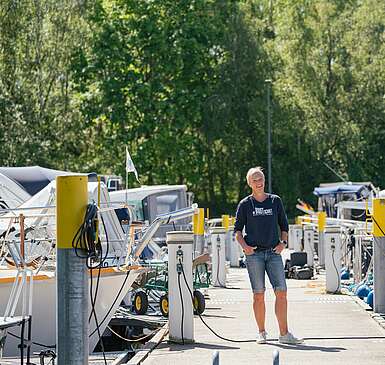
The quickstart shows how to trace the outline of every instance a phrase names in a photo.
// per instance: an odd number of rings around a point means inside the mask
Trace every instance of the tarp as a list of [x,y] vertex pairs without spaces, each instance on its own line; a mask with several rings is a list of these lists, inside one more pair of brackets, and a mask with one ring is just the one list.
[[13,180],[6,176],[0,173],[0,210],[3,209],[15,208],[29,199],[32,196],[26,192],[23,187]]
[[[0,167],[0,172],[17,183],[28,193],[32,196],[36,194],[43,189],[52,181],[58,176],[69,175],[74,173],[64,171],[56,170],[45,168],[38,166],[31,166],[27,167]],[[90,178],[91,177],[95,176],[95,174],[88,174],[89,177],[89,181],[96,181]]]
[[362,190],[366,188],[366,186],[364,185],[342,184],[344,185],[333,186],[327,187],[318,187],[314,189],[313,193],[317,196],[330,195],[334,195],[344,193],[348,193],[355,194],[359,195]]

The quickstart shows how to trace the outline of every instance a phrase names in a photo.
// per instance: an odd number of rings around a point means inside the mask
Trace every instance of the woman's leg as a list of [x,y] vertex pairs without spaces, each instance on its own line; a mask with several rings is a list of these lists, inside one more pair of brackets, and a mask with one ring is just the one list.
[[258,328],[259,332],[261,332],[265,331],[265,309],[264,292],[262,293],[254,293],[253,296],[253,309],[255,318]]
[[275,312],[277,319],[281,336],[287,334],[288,330],[287,307],[287,289],[284,268],[281,255],[271,252],[267,255],[266,266],[266,271],[270,281],[274,289],[276,297],[275,306]]
[[275,312],[279,327],[281,337],[282,336],[288,333],[287,309],[287,291],[278,290],[274,292],[276,296],[275,307]]
[[251,255],[246,256],[246,264],[253,293],[253,310],[255,318],[258,328],[259,332],[263,332],[265,329],[265,304],[264,300],[265,284],[265,261],[263,253],[258,252]]

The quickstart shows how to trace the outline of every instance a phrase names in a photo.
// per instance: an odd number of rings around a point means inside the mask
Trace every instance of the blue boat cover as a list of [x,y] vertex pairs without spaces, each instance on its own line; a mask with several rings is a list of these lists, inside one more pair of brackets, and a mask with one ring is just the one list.
[[354,193],[358,195],[359,195],[362,190],[367,186],[364,185],[344,184],[342,185],[326,187],[319,187],[315,188],[313,192],[316,196],[331,195],[339,194],[344,193],[349,193],[353,194]]

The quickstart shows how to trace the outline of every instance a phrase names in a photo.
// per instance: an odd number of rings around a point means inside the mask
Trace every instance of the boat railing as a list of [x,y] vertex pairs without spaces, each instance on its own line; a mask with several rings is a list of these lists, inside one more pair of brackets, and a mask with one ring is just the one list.
[[162,224],[166,224],[182,219],[192,216],[197,213],[198,208],[198,204],[192,204],[192,206],[187,208],[172,212],[160,215],[158,215],[154,221],[146,229],[143,233],[142,237],[138,240],[134,255],[135,259],[139,257],[143,250],[150,241],[158,229]]
[[[0,317],[0,344],[4,343],[8,328],[17,326],[21,326],[20,342],[21,359],[24,359],[24,333],[26,324],[28,323],[28,341],[26,346],[27,350],[27,363],[29,363],[30,353],[31,328],[32,314],[33,275],[33,271],[27,267],[24,255],[24,239],[23,241],[24,219],[22,215],[20,217],[21,237],[20,248],[14,241],[6,242],[8,250],[15,264],[17,271],[11,289],[4,315]],[[16,312],[21,299],[21,309],[18,314]]]

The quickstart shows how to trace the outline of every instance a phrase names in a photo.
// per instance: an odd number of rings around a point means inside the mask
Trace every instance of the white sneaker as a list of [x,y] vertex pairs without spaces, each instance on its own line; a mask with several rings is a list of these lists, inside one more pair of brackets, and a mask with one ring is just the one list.
[[292,333],[288,332],[287,334],[283,336],[279,336],[279,342],[283,344],[288,344],[295,345],[300,344],[304,342],[304,340],[300,338],[296,338]]
[[256,342],[259,344],[265,344],[266,342],[267,332],[265,331],[263,331],[258,333]]

